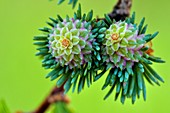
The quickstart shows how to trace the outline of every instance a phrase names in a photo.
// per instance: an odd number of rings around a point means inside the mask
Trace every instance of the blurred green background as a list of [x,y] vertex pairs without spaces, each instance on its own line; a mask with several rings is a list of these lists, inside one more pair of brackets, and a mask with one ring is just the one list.
[[[34,55],[36,51],[35,48],[36,48],[33,44],[33,36],[41,33],[37,29],[41,27],[46,26],[45,22],[47,21],[49,16],[52,17],[56,17],[56,13],[62,15],[63,17],[67,14],[72,15],[74,11],[70,10],[72,6],[68,6],[67,2],[59,6],[57,5],[57,1],[55,0],[51,2],[47,0],[0,0],[0,97],[4,98],[7,102],[12,111],[20,110],[27,111],[31,111],[38,106],[42,99],[46,96],[53,86],[56,82],[50,82],[50,80],[44,78],[48,71],[42,68],[40,60],[36,57]],[[155,55],[160,56],[165,60],[166,60],[166,64],[154,64],[153,67],[162,75],[165,80],[165,84],[161,84],[161,88],[155,85],[154,87],[147,84],[147,100],[145,103],[142,98],[137,101],[135,105],[132,105],[130,100],[126,100],[125,105],[122,105],[119,101],[115,102],[113,95],[105,101],[102,100],[107,91],[102,91],[100,90],[102,86],[105,79],[104,78],[93,84],[91,88],[87,88],[79,94],[69,92],[69,96],[71,100],[71,106],[75,109],[76,113],[138,113],[143,113],[141,112],[150,113],[170,113],[170,106],[169,108],[170,100],[170,75],[169,77],[170,69],[170,51],[167,49],[170,48],[169,42],[170,40],[170,8],[170,0],[133,0],[133,6],[131,12],[135,11],[137,15],[137,22],[139,22],[142,17],[146,17],[146,22],[149,26],[148,33],[152,33],[156,31],[160,31],[160,33],[154,41],[153,40],[154,45]],[[79,0],[82,5],[83,11],[86,12],[94,8],[94,15],[97,16],[103,17],[103,14],[111,11],[113,6],[117,0]]]

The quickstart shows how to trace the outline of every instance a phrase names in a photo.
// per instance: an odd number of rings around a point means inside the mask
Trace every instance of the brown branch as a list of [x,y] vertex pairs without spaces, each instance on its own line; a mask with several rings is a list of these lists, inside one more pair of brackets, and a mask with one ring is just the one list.
[[115,19],[117,21],[121,20],[125,20],[127,16],[128,17],[130,15],[130,11],[132,4],[132,0],[118,0],[117,4],[115,5],[112,12],[108,14],[111,19]]
[[64,85],[64,84],[60,87],[55,86],[52,90],[51,92],[45,99],[42,103],[35,111],[31,112],[32,113],[44,113],[49,107],[52,103],[60,101],[63,101],[67,103],[69,102],[69,99],[63,94],[64,92],[64,87],[63,89]]

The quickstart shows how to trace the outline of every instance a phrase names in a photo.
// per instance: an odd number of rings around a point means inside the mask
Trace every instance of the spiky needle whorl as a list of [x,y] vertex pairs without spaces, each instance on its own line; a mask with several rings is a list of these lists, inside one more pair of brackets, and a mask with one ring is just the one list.
[[41,31],[46,32],[47,36],[37,36],[33,38],[38,42],[33,43],[36,45],[41,46],[36,50],[40,50],[39,51],[36,55],[40,55],[44,58],[43,63],[42,61],[43,65],[46,69],[54,69],[45,77],[51,77],[51,80],[55,80],[55,79],[59,78],[57,82],[57,86],[60,86],[64,83],[65,92],[67,92],[73,84],[73,91],[75,90],[76,86],[77,83],[78,85],[78,92],[79,92],[84,88],[85,80],[87,81],[87,84],[89,87],[92,82],[92,77],[97,73],[97,69],[96,72],[93,67],[94,67],[92,61],[92,55],[94,52],[93,47],[96,46],[91,44],[95,43],[95,41],[94,36],[91,31],[93,22],[92,19],[93,12],[91,11],[86,15],[85,13],[82,17],[81,11],[81,7],[80,4],[77,13],[75,13],[73,18],[66,17],[66,19],[62,19],[58,14],[58,19],[54,19],[50,18],[53,22],[54,23],[47,23],[53,28],[46,28],[40,29]]
[[[101,88],[104,89],[108,86],[112,87],[111,88],[107,95],[106,95],[104,99],[105,99],[112,93],[115,88],[116,90],[115,100],[118,100],[117,99],[121,92],[121,102],[124,103],[126,97],[128,98],[132,98],[132,103],[134,103],[136,99],[136,96],[140,97],[141,90],[143,93],[144,100],[146,100],[146,90],[144,77],[150,83],[154,82],[159,85],[158,79],[159,80],[163,82],[164,82],[162,78],[149,66],[153,62],[163,63],[164,61],[157,57],[155,57],[147,53],[148,48],[150,47],[146,46],[148,42],[152,40],[158,33],[158,32],[154,33],[153,35],[149,34],[150,35],[145,35],[146,29],[147,29],[147,25],[143,27],[144,21],[144,17],[138,27],[135,23],[134,25],[135,14],[134,13],[130,19],[129,17],[126,21],[122,21],[114,22],[116,21],[110,19],[109,16],[105,15],[105,23],[108,23],[104,26],[108,29],[104,30],[106,31],[100,32],[100,35],[97,40],[100,44],[101,50],[102,61],[105,65],[104,68],[101,73],[96,76],[95,80],[98,80],[108,69],[109,71],[109,75],[108,73],[104,86]],[[103,29],[102,27],[100,30]]]
[[[59,87],[65,83],[64,88],[66,93],[73,84],[73,92],[78,84],[78,93],[84,88],[85,81],[87,82],[88,88],[92,82],[93,78],[96,81],[101,77],[109,70],[105,83],[102,88],[103,89],[109,86],[112,87],[108,93],[105,97],[105,99],[111,94],[116,86],[116,92],[115,99],[116,101],[121,92],[121,102],[124,103],[126,98],[132,98],[132,103],[134,103],[136,99],[136,96],[140,97],[141,90],[143,93],[144,100],[146,100],[146,90],[144,77],[149,83],[153,82],[160,85],[158,80],[164,82],[163,79],[149,66],[153,62],[164,63],[160,58],[154,56],[147,51],[152,49],[147,45],[151,40],[155,38],[158,33],[150,34],[145,34],[147,27],[147,25],[143,27],[144,21],[145,19],[143,18],[139,25],[134,24],[135,18],[135,14],[133,14],[131,18],[128,18],[124,21],[120,21],[116,22],[110,19],[109,15],[105,15],[105,20],[92,20],[92,11],[82,16],[80,4],[77,13],[75,13],[73,18],[66,17],[66,19],[62,19],[58,14],[58,19],[54,19],[50,18],[54,23],[47,23],[53,28],[45,28],[39,30],[46,32],[47,36],[38,36],[33,39],[39,41],[34,43],[40,47],[36,50],[40,51],[35,55],[39,55],[44,58],[43,62],[43,66],[47,69],[53,69],[46,77],[51,77],[51,80],[54,80],[58,78],[57,83]],[[100,69],[101,73],[97,73]]]

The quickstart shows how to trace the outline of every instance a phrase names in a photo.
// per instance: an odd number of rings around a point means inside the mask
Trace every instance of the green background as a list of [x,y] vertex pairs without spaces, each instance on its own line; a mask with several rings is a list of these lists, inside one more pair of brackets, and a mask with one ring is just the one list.
[[[46,26],[45,22],[47,21],[49,16],[52,17],[56,17],[56,13],[62,15],[63,17],[67,14],[72,15],[73,13],[70,6],[65,3],[59,6],[57,6],[56,0],[51,2],[47,0],[0,0],[0,97],[4,98],[7,102],[12,111],[20,110],[27,111],[31,111],[36,108],[48,92],[53,86],[56,82],[50,82],[50,80],[44,78],[48,71],[42,68],[40,60],[34,56],[36,47],[33,44],[33,36],[41,33],[37,29],[41,27]],[[137,15],[137,22],[139,22],[142,17],[146,17],[146,22],[149,26],[148,33],[152,33],[158,30],[160,33],[157,37],[153,42],[154,43],[153,47],[155,51],[154,55],[161,56],[165,61],[166,59],[166,64],[154,64],[153,67],[162,75],[166,82],[159,87],[155,85],[154,87],[147,84],[147,100],[145,103],[142,98],[137,101],[135,105],[132,105],[130,100],[126,100],[125,105],[123,105],[118,101],[114,101],[114,96],[112,95],[105,101],[102,100],[107,91],[102,91],[100,90],[104,82],[104,78],[93,84],[91,88],[87,88],[78,95],[77,93],[72,94],[70,91],[68,94],[71,100],[71,106],[75,109],[76,113],[138,113],[143,113],[141,112],[150,113],[170,113],[170,106],[169,108],[170,100],[170,77],[169,75],[170,71],[169,67],[170,57],[169,51],[170,45],[170,28],[169,30],[170,22],[170,8],[170,0],[133,0],[133,6],[131,11],[135,11]],[[80,0],[84,13],[94,8],[94,15],[97,16],[103,17],[103,14],[111,11],[114,4],[117,0]]]

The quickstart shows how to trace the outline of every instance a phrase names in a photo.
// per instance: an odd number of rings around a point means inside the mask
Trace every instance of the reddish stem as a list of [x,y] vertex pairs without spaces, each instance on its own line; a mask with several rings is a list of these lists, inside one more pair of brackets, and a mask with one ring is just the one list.
[[[38,108],[34,111],[31,113],[44,113],[49,107],[52,103],[51,103],[49,99],[52,98],[53,98],[53,96],[62,94],[61,95],[61,97],[64,91],[63,85],[64,86],[63,84],[61,87],[59,87],[55,86],[52,90],[50,94],[49,94]],[[60,98],[59,100],[55,100],[55,102],[60,101],[62,100]]]

